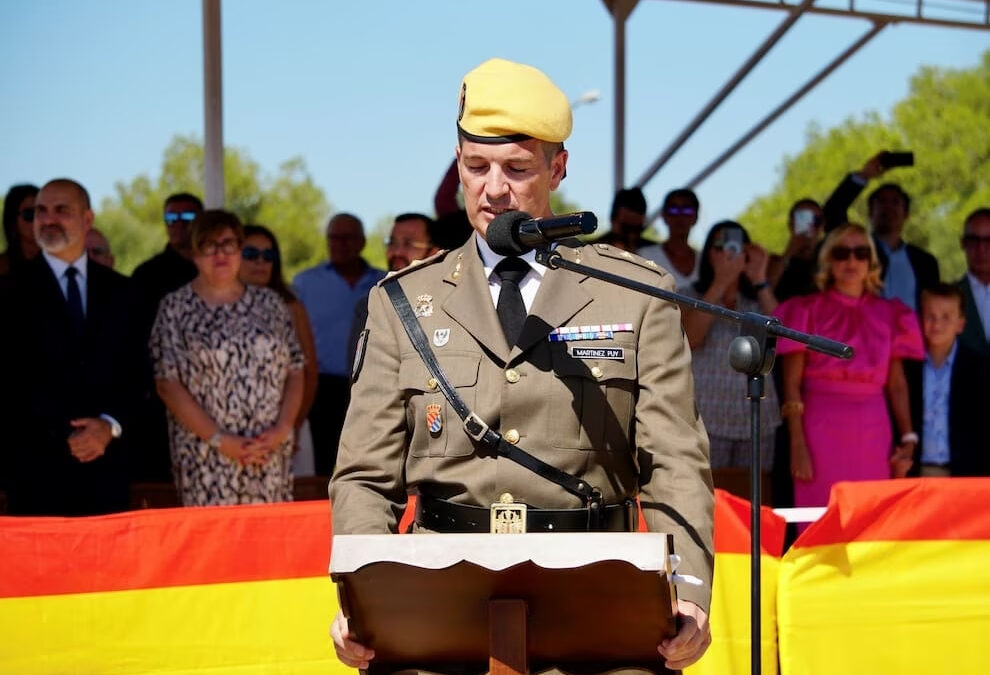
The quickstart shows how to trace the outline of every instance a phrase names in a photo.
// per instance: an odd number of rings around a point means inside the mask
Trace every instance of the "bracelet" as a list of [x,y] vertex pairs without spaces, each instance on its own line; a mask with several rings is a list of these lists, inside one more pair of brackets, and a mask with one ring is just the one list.
[[765,288],[771,288],[771,283],[767,280],[757,283],[752,286],[753,290],[757,293]]
[[900,441],[901,444],[912,443],[916,444],[920,441],[918,434],[912,431],[913,432],[907,432],[902,435]]
[[802,401],[788,401],[781,404],[780,414],[782,418],[786,418],[803,415],[805,407]]
[[218,430],[207,440],[208,448],[215,450],[219,450],[221,439],[222,441],[222,432]]

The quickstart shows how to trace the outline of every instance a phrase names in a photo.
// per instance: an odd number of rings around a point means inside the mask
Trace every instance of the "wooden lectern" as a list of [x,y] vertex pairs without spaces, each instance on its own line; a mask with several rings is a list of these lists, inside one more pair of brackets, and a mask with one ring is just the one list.
[[376,650],[368,673],[392,672],[406,668],[461,674],[490,672],[494,675],[522,674],[555,666],[573,673],[598,672],[627,666],[663,671],[656,645],[675,633],[676,603],[667,535],[640,533],[533,533],[525,534],[497,534],[342,535],[334,537],[330,569],[353,639]]

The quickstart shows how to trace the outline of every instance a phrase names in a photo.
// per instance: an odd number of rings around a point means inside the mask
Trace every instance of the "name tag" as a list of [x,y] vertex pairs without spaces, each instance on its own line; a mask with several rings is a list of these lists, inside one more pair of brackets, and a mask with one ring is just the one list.
[[573,347],[570,351],[571,357],[581,359],[596,359],[615,360],[624,361],[624,348],[593,348]]

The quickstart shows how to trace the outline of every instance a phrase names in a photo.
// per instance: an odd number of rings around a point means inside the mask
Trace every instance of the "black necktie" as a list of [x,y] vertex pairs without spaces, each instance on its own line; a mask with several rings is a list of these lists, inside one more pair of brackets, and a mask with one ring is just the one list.
[[520,289],[519,284],[531,268],[527,262],[517,257],[507,257],[497,264],[494,270],[501,280],[501,286],[496,309],[507,342],[510,348],[514,346],[526,319],[527,313]]
[[84,322],[84,317],[82,299],[79,286],[76,280],[78,272],[76,268],[70,266],[65,272],[67,283],[67,291],[66,296],[71,328],[76,335],[81,334]]

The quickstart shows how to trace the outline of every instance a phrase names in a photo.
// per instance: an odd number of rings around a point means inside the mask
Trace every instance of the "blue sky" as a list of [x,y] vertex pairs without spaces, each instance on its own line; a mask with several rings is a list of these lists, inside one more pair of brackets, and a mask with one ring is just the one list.
[[[229,0],[223,3],[225,143],[244,149],[269,173],[291,156],[301,156],[336,210],[354,211],[370,225],[404,210],[432,211],[432,195],[453,154],[458,87],[463,74],[492,55],[527,62],[542,68],[573,98],[590,89],[601,90],[602,101],[576,108],[568,176],[562,187],[567,198],[606,219],[612,193],[613,76],[611,19],[600,0],[354,0],[326,2]],[[202,41],[200,0],[38,0],[34,2],[0,1],[0,74],[7,94],[0,112],[0,186],[67,175],[82,181],[97,200],[112,193],[114,182],[158,172],[163,149],[176,133],[202,135]],[[627,24],[627,182],[635,181],[783,17],[781,12],[662,0],[642,0]],[[703,215],[694,237],[700,241],[709,223],[738,214],[756,196],[771,190],[784,154],[800,151],[810,122],[827,127],[869,110],[885,112],[908,91],[909,77],[921,66],[972,67],[990,45],[990,32],[895,24],[881,34],[699,187]],[[646,188],[651,211],[667,190],[688,179],[869,27],[864,20],[805,16]]]

